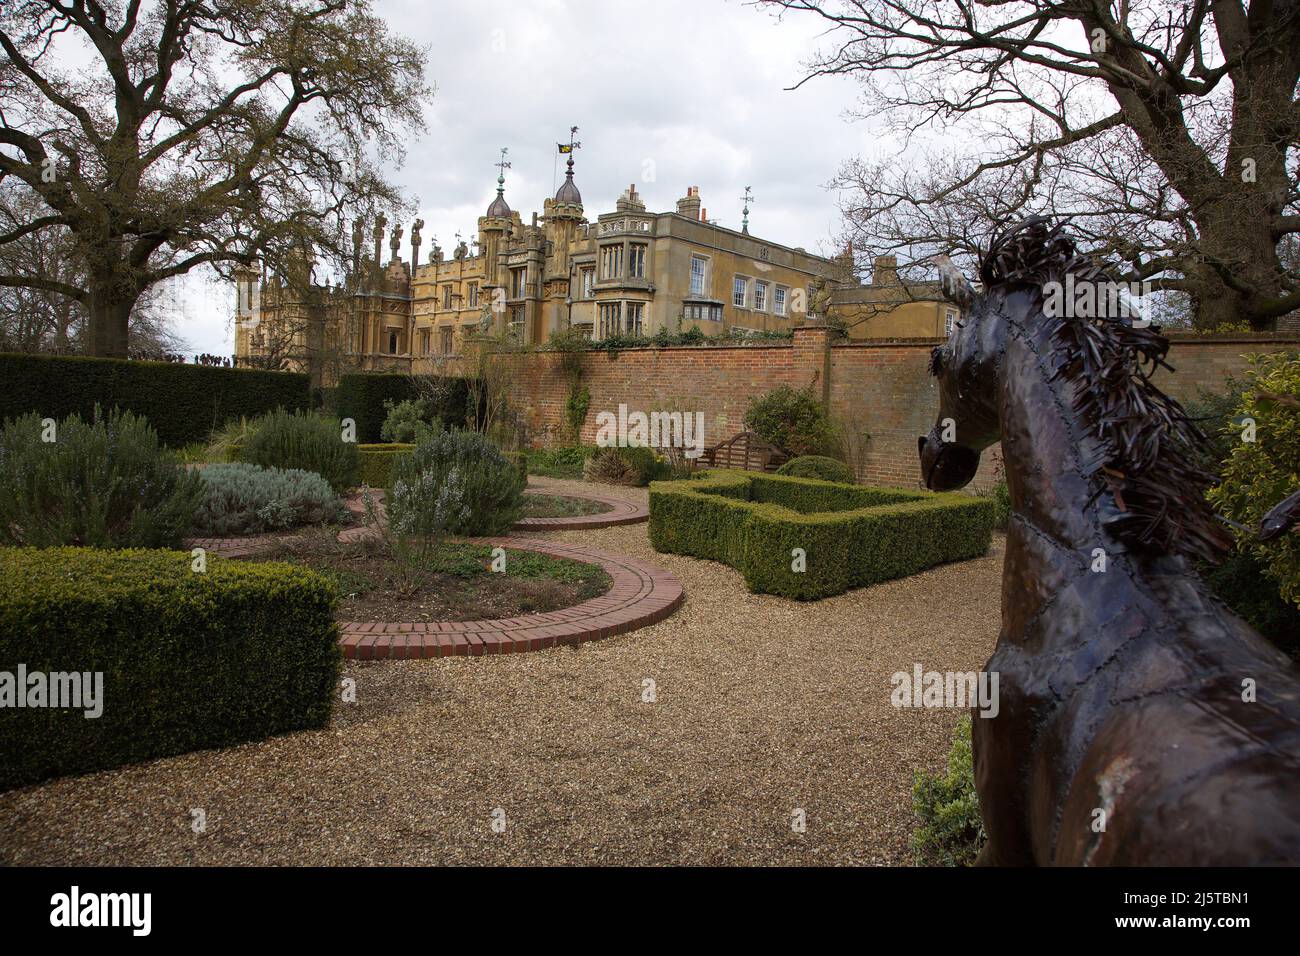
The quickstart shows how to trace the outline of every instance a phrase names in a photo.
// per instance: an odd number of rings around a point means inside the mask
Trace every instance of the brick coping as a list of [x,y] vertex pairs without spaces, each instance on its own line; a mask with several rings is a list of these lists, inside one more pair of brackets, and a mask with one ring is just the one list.
[[647,522],[649,518],[648,507],[622,498],[583,491],[577,492],[528,488],[525,493],[561,497],[565,497],[595,501],[608,506],[610,510],[596,514],[589,515],[554,517],[526,517],[515,523],[511,530],[518,531],[547,531],[592,529]]
[[681,605],[685,594],[678,579],[668,572],[631,558],[565,542],[530,538],[508,537],[466,539],[473,543],[525,550],[599,565],[611,576],[611,588],[603,595],[568,608],[523,617],[457,622],[340,622],[340,642],[345,658],[361,660],[395,660],[524,652],[581,643],[629,632],[665,619]]

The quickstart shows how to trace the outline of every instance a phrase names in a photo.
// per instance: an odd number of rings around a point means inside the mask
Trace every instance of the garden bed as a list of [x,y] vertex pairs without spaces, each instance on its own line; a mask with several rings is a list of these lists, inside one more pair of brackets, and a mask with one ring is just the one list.
[[525,518],[551,518],[589,516],[609,512],[614,508],[610,503],[594,499],[554,494],[525,493],[524,498],[524,510],[523,514]]
[[493,549],[490,545],[449,541],[442,544],[426,572],[414,573],[363,539],[347,544],[322,534],[307,534],[295,539],[282,539],[262,557],[310,568],[333,580],[339,595],[337,618],[354,622],[461,622],[545,613],[567,608],[607,593],[611,582],[609,575],[597,565],[513,549],[505,550],[504,571],[492,571]]

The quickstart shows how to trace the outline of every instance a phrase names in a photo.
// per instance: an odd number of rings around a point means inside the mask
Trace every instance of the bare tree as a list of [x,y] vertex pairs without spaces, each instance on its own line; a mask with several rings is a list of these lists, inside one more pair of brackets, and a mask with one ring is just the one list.
[[1263,329],[1300,305],[1300,275],[1288,250],[1300,232],[1300,201],[1296,148],[1300,133],[1296,86],[1300,73],[1300,3],[1295,0],[1063,0],[761,0],[767,7],[813,14],[829,25],[830,44],[811,61],[807,78],[844,74],[863,81],[865,116],[879,118],[899,136],[930,135],[963,144],[920,165],[891,158],[848,162],[836,184],[846,191],[848,224],[860,247],[969,255],[981,245],[992,225],[1035,212],[1074,215],[1073,228],[1090,250],[1122,262],[1129,278],[1190,295],[1200,325],[1244,324]]
[[[422,127],[424,50],[391,35],[364,0],[15,0],[0,9],[0,91],[0,182],[11,177],[42,199],[42,214],[0,234],[0,245],[65,229],[86,272],[83,283],[11,273],[0,274],[0,284],[60,293],[83,304],[89,312],[88,350],[97,355],[125,355],[130,310],[144,289],[206,263],[227,278],[235,266],[260,260],[275,269],[303,244],[343,266],[347,259],[344,220],[380,207],[401,208],[400,197],[377,169],[402,160],[402,134]],[[72,54],[89,51],[91,62],[72,68]]]

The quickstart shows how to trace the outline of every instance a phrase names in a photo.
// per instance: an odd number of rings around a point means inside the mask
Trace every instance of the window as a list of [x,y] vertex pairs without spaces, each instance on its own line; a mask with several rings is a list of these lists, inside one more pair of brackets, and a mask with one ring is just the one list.
[[398,331],[390,331],[388,338],[388,354],[398,354]]
[[733,280],[733,305],[738,308],[746,308],[748,304],[748,278],[741,276],[735,276]]
[[599,317],[600,325],[599,338],[604,339],[619,332],[621,313],[621,303],[602,303],[599,307]]
[[421,354],[426,355],[430,354],[431,338],[431,331],[427,329],[421,331]]
[[945,321],[945,333],[947,336],[951,336],[955,328],[956,320],[956,311],[949,309],[951,310],[946,310]]
[[642,243],[634,243],[629,248],[629,276],[633,278],[644,278],[647,246]]
[[512,306],[510,310],[510,334],[517,340],[521,340],[524,329],[524,306]]
[[707,259],[697,256],[691,256],[690,294],[694,296],[701,296],[705,294]]
[[626,304],[625,326],[625,330],[628,334],[639,337],[642,333],[642,324],[644,307],[643,303],[630,302]]
[[448,355],[453,354],[454,348],[453,344],[454,326],[447,326],[439,329],[439,350],[441,354]]
[[778,285],[774,290],[773,299],[773,311],[775,315],[782,316],[786,315],[786,310],[787,288]]
[[452,285],[443,285],[442,307],[445,311],[451,309],[452,301]]
[[525,298],[527,291],[527,268],[517,268],[512,271],[512,298]]
[[586,299],[592,298],[593,294],[593,287],[595,279],[595,268],[585,268],[581,270],[581,298]]
[[709,321],[720,322],[722,318],[722,306],[714,304],[691,303],[684,306],[683,315],[685,321]]
[[605,279],[622,277],[623,271],[623,245],[610,245],[601,248],[601,277]]
[[767,303],[768,283],[760,280],[755,282],[754,303],[754,309],[758,311],[767,311]]
[[469,308],[477,308],[479,305],[479,286],[477,281],[469,283],[468,293],[469,295]]

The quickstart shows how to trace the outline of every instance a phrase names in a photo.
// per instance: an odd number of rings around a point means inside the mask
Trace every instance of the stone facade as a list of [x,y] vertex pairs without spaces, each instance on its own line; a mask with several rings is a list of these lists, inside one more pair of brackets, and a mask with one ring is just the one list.
[[[367,256],[361,249],[364,227],[354,227],[352,271],[343,286],[292,294],[305,285],[245,273],[240,279],[240,304],[258,302],[256,321],[237,323],[236,356],[246,364],[264,363],[279,351],[294,353],[290,366],[311,368],[319,384],[331,384],[340,365],[363,370],[424,370],[462,352],[466,339],[478,333],[509,334],[523,344],[540,345],[569,328],[596,340],[698,329],[709,336],[732,330],[784,331],[843,312],[851,337],[942,334],[945,310],[936,287],[905,291],[900,284],[860,286],[853,277],[852,253],[829,259],[751,235],[709,222],[697,188],[690,187],[671,212],[650,212],[633,184],[616,200],[613,210],[587,220],[570,161],[563,185],[527,223],[506,202],[504,176],[498,178],[498,194],[478,223],[473,246],[461,241],[448,258],[435,243],[426,262],[420,262],[422,221],[412,224],[409,262],[402,259],[402,226],[392,230],[387,265],[380,266],[387,223],[381,215],[369,228],[374,247]],[[913,291],[934,301],[909,301]]]

